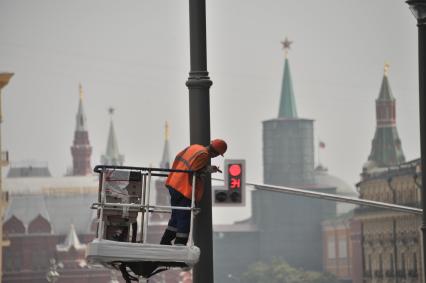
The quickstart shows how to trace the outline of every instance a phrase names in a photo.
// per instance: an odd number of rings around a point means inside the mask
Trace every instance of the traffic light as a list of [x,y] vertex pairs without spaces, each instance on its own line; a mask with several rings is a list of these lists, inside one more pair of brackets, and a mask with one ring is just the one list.
[[222,187],[216,187],[214,190],[214,200],[216,205],[237,206],[241,205],[241,206],[245,205],[245,160],[239,159],[226,159],[224,163],[225,184],[224,188]]

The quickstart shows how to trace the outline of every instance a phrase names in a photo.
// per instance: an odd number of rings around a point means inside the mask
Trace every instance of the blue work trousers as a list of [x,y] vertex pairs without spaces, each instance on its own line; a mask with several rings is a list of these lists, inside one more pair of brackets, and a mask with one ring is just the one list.
[[[168,229],[173,231],[174,229],[176,232],[177,237],[187,238],[189,234],[191,213],[190,210],[184,210],[172,209],[171,217],[168,223]],[[168,187],[171,199],[171,206],[191,207],[191,200],[183,196],[182,194],[170,187]]]

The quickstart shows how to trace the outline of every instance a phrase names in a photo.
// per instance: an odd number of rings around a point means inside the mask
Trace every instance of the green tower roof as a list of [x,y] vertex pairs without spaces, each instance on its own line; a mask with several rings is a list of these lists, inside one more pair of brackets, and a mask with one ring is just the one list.
[[81,84],[79,86],[79,100],[78,111],[76,117],[76,127],[75,131],[82,132],[87,131],[87,121],[85,113],[83,106],[83,90]]
[[288,59],[286,57],[285,61],[283,75],[281,90],[281,94],[279,110],[278,118],[297,118],[297,112],[295,100],[292,80],[290,70]]
[[392,93],[386,72],[385,75],[383,77],[379,95],[378,100],[395,100],[394,95],[393,97]]
[[123,165],[124,159],[124,155],[120,154],[117,140],[115,131],[112,117],[114,110],[113,108],[109,108],[109,113],[111,116],[109,131],[106,150],[105,154],[101,156],[101,163],[107,165]]

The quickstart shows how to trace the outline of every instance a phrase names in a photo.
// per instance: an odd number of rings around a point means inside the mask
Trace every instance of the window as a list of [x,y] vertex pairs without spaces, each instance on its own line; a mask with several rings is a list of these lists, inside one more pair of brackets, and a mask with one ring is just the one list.
[[339,254],[339,258],[347,258],[347,242],[346,238],[339,238],[338,247]]
[[413,255],[413,271],[416,271],[417,273],[417,255],[415,252]]
[[368,262],[367,260],[368,266],[368,270],[371,271],[372,271],[372,257],[370,253],[368,256]]
[[327,247],[327,251],[328,259],[335,259],[336,257],[336,249],[335,244],[336,246],[335,239],[331,237],[328,240]]
[[403,252],[401,255],[401,270],[405,271],[406,267],[405,260],[405,255]]

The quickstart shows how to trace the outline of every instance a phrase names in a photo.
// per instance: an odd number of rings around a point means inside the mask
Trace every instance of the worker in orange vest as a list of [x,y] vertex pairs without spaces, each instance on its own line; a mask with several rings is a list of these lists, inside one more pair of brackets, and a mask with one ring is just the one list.
[[[197,171],[198,175],[196,182],[195,193],[195,201],[199,202],[202,197],[204,189],[201,176],[210,173],[221,172],[218,167],[209,165],[210,159],[226,153],[227,147],[226,142],[220,139],[214,139],[208,146],[204,146],[197,144],[191,145],[177,154],[173,163],[172,169]],[[185,245],[188,240],[190,225],[190,220],[191,214],[189,210],[180,210],[172,209],[172,213],[166,229],[162,237],[160,244],[167,245],[171,245],[173,240],[175,245]],[[169,191],[171,198],[171,206],[190,207],[192,198],[192,174],[176,172],[171,172],[168,177],[165,184]]]

